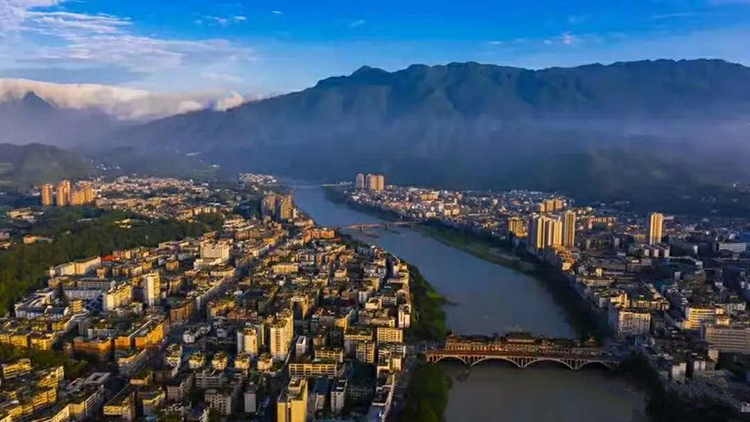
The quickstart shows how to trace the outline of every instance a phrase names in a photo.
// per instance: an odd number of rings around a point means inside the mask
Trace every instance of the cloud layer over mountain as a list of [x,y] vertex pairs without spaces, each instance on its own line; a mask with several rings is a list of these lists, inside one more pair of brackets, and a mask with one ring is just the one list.
[[219,90],[191,93],[158,93],[142,90],[91,84],[58,84],[19,79],[0,79],[0,102],[19,101],[31,93],[53,106],[64,109],[98,111],[119,120],[150,120],[188,112],[207,109],[223,111],[236,107],[253,98],[245,98],[236,92]]

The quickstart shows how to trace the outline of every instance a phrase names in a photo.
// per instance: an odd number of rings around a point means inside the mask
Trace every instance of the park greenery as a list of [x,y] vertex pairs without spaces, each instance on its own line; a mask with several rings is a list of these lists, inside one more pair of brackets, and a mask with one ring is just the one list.
[[446,409],[448,401],[448,394],[450,387],[450,380],[441,367],[437,364],[433,364],[424,362],[420,362],[413,371],[407,390],[406,397],[406,403],[403,415],[403,420],[417,422],[440,422],[444,420],[444,413]]
[[118,249],[125,249],[143,246],[155,246],[161,242],[199,236],[205,232],[218,229],[222,222],[221,217],[213,215],[201,216],[192,222],[169,219],[138,220],[130,227],[119,227],[116,222],[129,218],[137,218],[123,212],[70,208],[48,211],[39,222],[30,227],[30,233],[46,235],[53,238],[53,242],[39,242],[31,244],[14,244],[6,251],[0,253],[0,314],[6,313],[10,305],[32,290],[40,287],[50,267],[74,260],[95,256],[104,256]]
[[71,358],[60,352],[16,347],[8,345],[0,345],[0,362],[7,362],[23,358],[29,358],[34,369],[44,369],[62,366],[64,367],[65,375],[66,379],[74,379],[79,377],[83,372],[87,366],[88,362],[84,360],[76,360]]

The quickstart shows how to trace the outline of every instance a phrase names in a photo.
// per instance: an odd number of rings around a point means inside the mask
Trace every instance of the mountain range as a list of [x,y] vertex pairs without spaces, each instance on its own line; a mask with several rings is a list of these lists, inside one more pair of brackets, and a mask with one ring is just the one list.
[[521,188],[556,190],[586,200],[630,200],[644,207],[668,207],[678,203],[688,204],[714,190],[750,180],[748,134],[750,119],[750,68],[719,60],[658,60],[535,70],[474,63],[455,63],[437,66],[414,65],[394,73],[366,66],[347,76],[328,78],[303,91],[246,103],[227,110],[198,110],[143,123],[109,127],[94,143],[100,149],[115,146],[163,152],[169,157],[197,157],[228,170],[270,172],[293,177],[335,180],[352,178],[356,172],[383,172],[391,182],[441,187],[494,189]]

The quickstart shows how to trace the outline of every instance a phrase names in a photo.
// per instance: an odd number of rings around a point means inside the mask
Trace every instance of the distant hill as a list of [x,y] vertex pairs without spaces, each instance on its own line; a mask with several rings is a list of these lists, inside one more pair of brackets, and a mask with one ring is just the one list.
[[133,89],[90,84],[58,84],[25,80],[0,78],[0,143],[12,143],[16,144],[39,143],[68,147],[94,144],[107,147],[109,136],[114,130],[172,115],[204,109],[227,110],[249,100],[234,92],[221,91],[179,94],[159,93]]
[[37,144],[22,145],[0,144],[0,184],[8,186],[25,188],[47,182],[56,182],[63,179],[70,179],[74,180],[86,177],[91,171],[90,164],[71,152],[52,146]]
[[100,112],[93,110],[80,110],[59,108],[47,102],[35,94],[30,92],[18,99],[11,99],[0,102],[0,143],[24,144],[35,143],[51,144],[68,147],[100,141],[117,128],[121,128],[125,125],[118,122],[114,119]]
[[415,65],[393,73],[365,66],[349,76],[328,78],[303,91],[246,104],[226,112],[199,111],[164,119],[121,131],[113,141],[150,147],[167,147],[185,153],[197,153],[228,168],[279,173],[297,177],[332,179],[350,178],[358,171],[384,172],[392,182],[467,188],[537,188],[563,191],[590,200],[630,199],[649,205],[673,201],[665,195],[678,195],[686,200],[706,188],[724,186],[733,180],[749,180],[747,132],[750,121],[750,68],[718,60],[671,61],[660,60],[535,70],[471,63],[455,63],[443,66]]

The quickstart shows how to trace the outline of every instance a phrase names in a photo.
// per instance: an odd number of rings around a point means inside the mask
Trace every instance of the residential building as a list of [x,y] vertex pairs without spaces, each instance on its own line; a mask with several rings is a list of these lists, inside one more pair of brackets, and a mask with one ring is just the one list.
[[62,180],[57,187],[56,196],[56,200],[57,206],[63,207],[71,204],[71,182],[68,180]]
[[356,189],[361,190],[365,189],[365,175],[361,173],[357,173],[355,181],[355,185]]
[[565,212],[563,218],[563,238],[562,245],[567,248],[573,248],[575,245],[576,223],[576,213],[570,209],[569,211]]
[[731,353],[750,354],[750,326],[744,325],[727,325],[707,324],[702,327],[702,339],[723,353]]
[[628,309],[612,306],[609,313],[609,319],[610,325],[615,333],[619,336],[639,336],[646,335],[650,332],[651,319],[651,315],[648,311],[633,309]]
[[277,402],[277,422],[306,422],[307,418],[308,386],[307,378],[296,378],[291,380],[284,390],[279,396]]
[[663,226],[664,218],[663,214],[659,213],[651,213],[648,218],[647,223],[647,241],[649,245],[654,245],[658,244],[662,242],[663,234]]
[[53,185],[49,184],[45,184],[41,186],[41,202],[42,206],[48,207],[53,205],[53,195],[54,189]]

